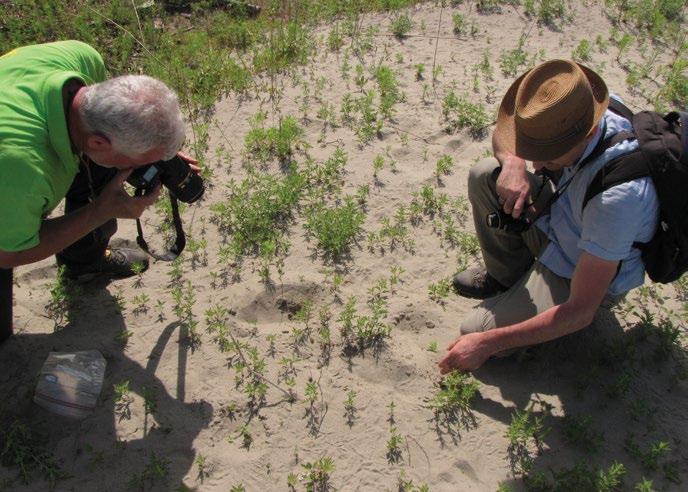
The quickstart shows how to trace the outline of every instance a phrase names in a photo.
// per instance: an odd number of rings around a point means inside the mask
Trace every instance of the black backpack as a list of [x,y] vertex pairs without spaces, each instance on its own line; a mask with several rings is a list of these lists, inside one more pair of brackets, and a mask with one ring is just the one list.
[[588,188],[583,203],[583,207],[596,195],[616,185],[649,175],[656,189],[659,201],[659,224],[652,239],[646,243],[634,243],[641,251],[646,271],[653,282],[669,283],[679,278],[688,268],[688,112],[672,112],[664,116],[652,111],[644,111],[636,114],[612,97],[609,109],[631,121],[634,132],[623,133],[622,138],[633,138],[638,140],[638,149],[610,161],[595,175]]

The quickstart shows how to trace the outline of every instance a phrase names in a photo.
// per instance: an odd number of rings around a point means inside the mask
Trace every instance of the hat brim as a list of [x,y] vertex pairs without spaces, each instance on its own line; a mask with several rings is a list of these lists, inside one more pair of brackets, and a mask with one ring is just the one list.
[[594,109],[593,121],[587,131],[579,135],[574,135],[570,139],[561,141],[554,145],[549,146],[535,145],[525,139],[519,137],[515,122],[515,109],[517,92],[523,80],[530,71],[523,74],[511,85],[501,102],[494,132],[494,140],[500,150],[509,152],[523,159],[533,161],[541,161],[555,159],[563,155],[576,145],[583,141],[585,137],[599,122],[603,116],[609,104],[609,93],[606,85],[599,75],[585,66],[577,63],[578,67],[582,70],[588,81],[592,90]]

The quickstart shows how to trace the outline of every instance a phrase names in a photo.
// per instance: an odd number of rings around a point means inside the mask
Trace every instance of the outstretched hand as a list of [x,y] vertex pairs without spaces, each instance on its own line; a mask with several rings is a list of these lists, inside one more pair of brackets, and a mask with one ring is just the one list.
[[130,195],[124,188],[124,184],[131,173],[134,169],[126,169],[118,172],[112,180],[107,184],[103,190],[94,201],[97,213],[103,222],[113,218],[138,219],[146,208],[155,203],[160,193],[160,185],[158,184],[154,189],[142,196],[135,197]]
[[455,369],[463,371],[472,371],[477,369],[492,355],[483,341],[482,333],[469,333],[459,337],[447,346],[448,352],[438,364],[440,369],[441,374],[446,374]]

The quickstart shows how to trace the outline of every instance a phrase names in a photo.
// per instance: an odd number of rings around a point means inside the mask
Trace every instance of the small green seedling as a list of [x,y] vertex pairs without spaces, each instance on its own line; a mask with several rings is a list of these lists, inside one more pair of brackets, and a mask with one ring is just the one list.
[[624,445],[625,450],[630,454],[641,461],[644,467],[648,470],[657,470],[660,465],[660,459],[667,455],[671,449],[669,442],[660,440],[650,444],[649,448],[647,450],[643,451],[632,434],[630,436],[626,438]]
[[508,451],[512,469],[515,473],[527,474],[533,466],[533,459],[529,448],[531,441],[539,454],[542,450],[542,441],[544,437],[550,430],[544,426],[544,417],[549,414],[548,407],[545,407],[545,411],[543,415],[535,415],[533,412],[534,403],[532,403],[524,412],[516,408],[512,414],[511,423],[507,431],[506,436],[510,441]]
[[430,490],[428,485],[424,484],[417,486],[414,483],[412,479],[406,477],[405,471],[401,470],[398,477],[397,486],[398,492],[429,492]]
[[656,492],[656,489],[654,487],[653,481],[649,480],[644,477],[642,477],[641,481],[637,483],[636,484],[633,490],[637,492]]
[[453,91],[449,91],[443,100],[442,110],[446,123],[446,130],[451,133],[455,132],[462,129],[467,129],[474,139],[482,139],[485,135],[487,126],[489,125],[490,119],[484,105],[479,102],[475,103],[470,101],[474,99],[467,95],[463,95],[457,96]]
[[436,164],[435,175],[438,181],[442,178],[440,177],[451,174],[454,164],[453,159],[450,155],[446,155],[446,154],[439,158]]
[[148,490],[153,488],[160,484],[160,482],[165,482],[169,472],[170,461],[164,458],[158,458],[155,453],[151,453],[149,460],[144,469],[140,474],[134,474],[129,481],[129,487],[133,489]]
[[297,475],[293,473],[289,473],[287,477],[287,484],[289,492],[295,492],[299,482],[298,477]]
[[384,157],[380,155],[378,155],[374,158],[373,163],[373,175],[376,180],[378,179],[378,173],[383,169],[384,165]]
[[428,291],[430,299],[434,301],[443,306],[446,302],[447,297],[448,298],[451,291],[452,285],[451,279],[447,278],[445,279],[440,279],[437,283],[433,283],[428,286]]
[[355,401],[357,394],[354,390],[350,390],[347,394],[347,397],[344,403],[344,407],[345,411],[344,415],[346,419],[347,424],[350,429],[353,425],[356,417],[356,401]]
[[89,443],[84,444],[84,450],[89,456],[88,463],[88,467],[91,472],[95,471],[98,466],[103,464],[105,460],[105,452],[102,450],[97,450]]
[[42,446],[30,427],[18,421],[13,421],[7,428],[0,431],[4,443],[0,451],[0,463],[5,467],[14,467],[18,469],[21,482],[28,485],[32,479],[34,472],[40,473],[53,489],[58,480],[69,476],[60,469],[53,455]]
[[392,32],[397,39],[401,40],[407,37],[408,34],[412,28],[412,22],[409,16],[405,14],[400,14],[392,20],[391,28]]
[[198,468],[197,479],[203,484],[204,480],[210,475],[209,465],[207,462],[207,457],[199,453],[194,461]]
[[142,278],[143,273],[146,269],[146,265],[142,262],[135,262],[131,264],[131,269],[136,278],[134,286],[138,288],[143,285]]
[[114,397],[115,406],[114,410],[120,421],[123,419],[131,419],[131,411],[130,406],[132,399],[129,394],[130,390],[130,381],[126,380],[115,384],[114,387],[115,399]]
[[157,398],[156,393],[154,389],[149,387],[143,387],[143,393],[144,407],[145,415],[151,415],[157,411]]
[[565,440],[569,443],[577,447],[590,454],[600,450],[604,441],[604,433],[593,430],[591,427],[593,420],[591,415],[580,415],[578,416],[565,416],[564,421],[563,432]]
[[305,482],[306,488],[307,491],[318,492],[324,492],[330,490],[330,476],[334,470],[334,462],[332,458],[327,457],[323,457],[312,463],[306,463],[302,464],[304,471],[301,481]]
[[389,422],[391,426],[394,426],[396,422],[395,423],[395,418],[394,411],[396,407],[395,403],[396,402],[392,401],[388,404],[389,413],[387,421]]
[[127,346],[130,339],[133,335],[132,331],[125,328],[124,328],[119,331],[115,337],[115,341],[116,341],[126,347]]
[[50,296],[50,300],[46,306],[46,310],[49,317],[54,321],[54,330],[56,331],[62,328],[71,321],[72,310],[81,294],[81,290],[78,285],[69,279],[66,275],[64,266],[59,266],[55,281],[49,286]]
[[316,381],[310,380],[307,384],[305,390],[305,395],[307,400],[311,406],[314,404],[317,399],[318,395],[318,387]]
[[471,403],[478,391],[478,383],[468,374],[455,370],[445,376],[443,380],[438,384],[439,388],[437,392],[429,402],[429,406],[435,413],[436,418],[443,418],[449,421],[458,419],[464,421],[471,418]]
[[393,425],[390,429],[391,435],[387,442],[387,451],[386,455],[387,459],[390,463],[398,463],[401,459],[402,456],[401,447],[403,445],[404,441],[403,437],[397,433],[397,428]]

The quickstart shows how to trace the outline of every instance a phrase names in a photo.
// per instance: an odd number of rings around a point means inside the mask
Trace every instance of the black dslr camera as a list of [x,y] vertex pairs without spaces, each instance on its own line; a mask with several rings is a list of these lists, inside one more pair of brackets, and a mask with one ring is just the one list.
[[160,161],[136,169],[128,176],[127,182],[135,187],[135,196],[141,196],[153,189],[160,183],[168,188],[172,214],[172,219],[176,233],[175,243],[163,254],[158,254],[151,251],[143,236],[143,231],[140,219],[136,220],[138,236],[137,243],[143,250],[156,259],[164,261],[174,261],[185,248],[186,240],[178,208],[177,200],[187,203],[193,203],[200,199],[204,192],[204,184],[202,178],[195,173],[181,157],[175,156],[172,160]]
[[531,226],[532,222],[524,216],[516,218],[500,209],[487,215],[486,220],[488,227],[497,228],[507,232],[520,233],[525,231]]
[[170,160],[157,162],[135,169],[126,180],[137,190],[137,194],[143,194],[153,189],[159,183],[165,186],[175,198],[185,203],[192,203],[198,200],[204,193],[204,184],[202,178],[195,173],[181,157],[176,156]]

